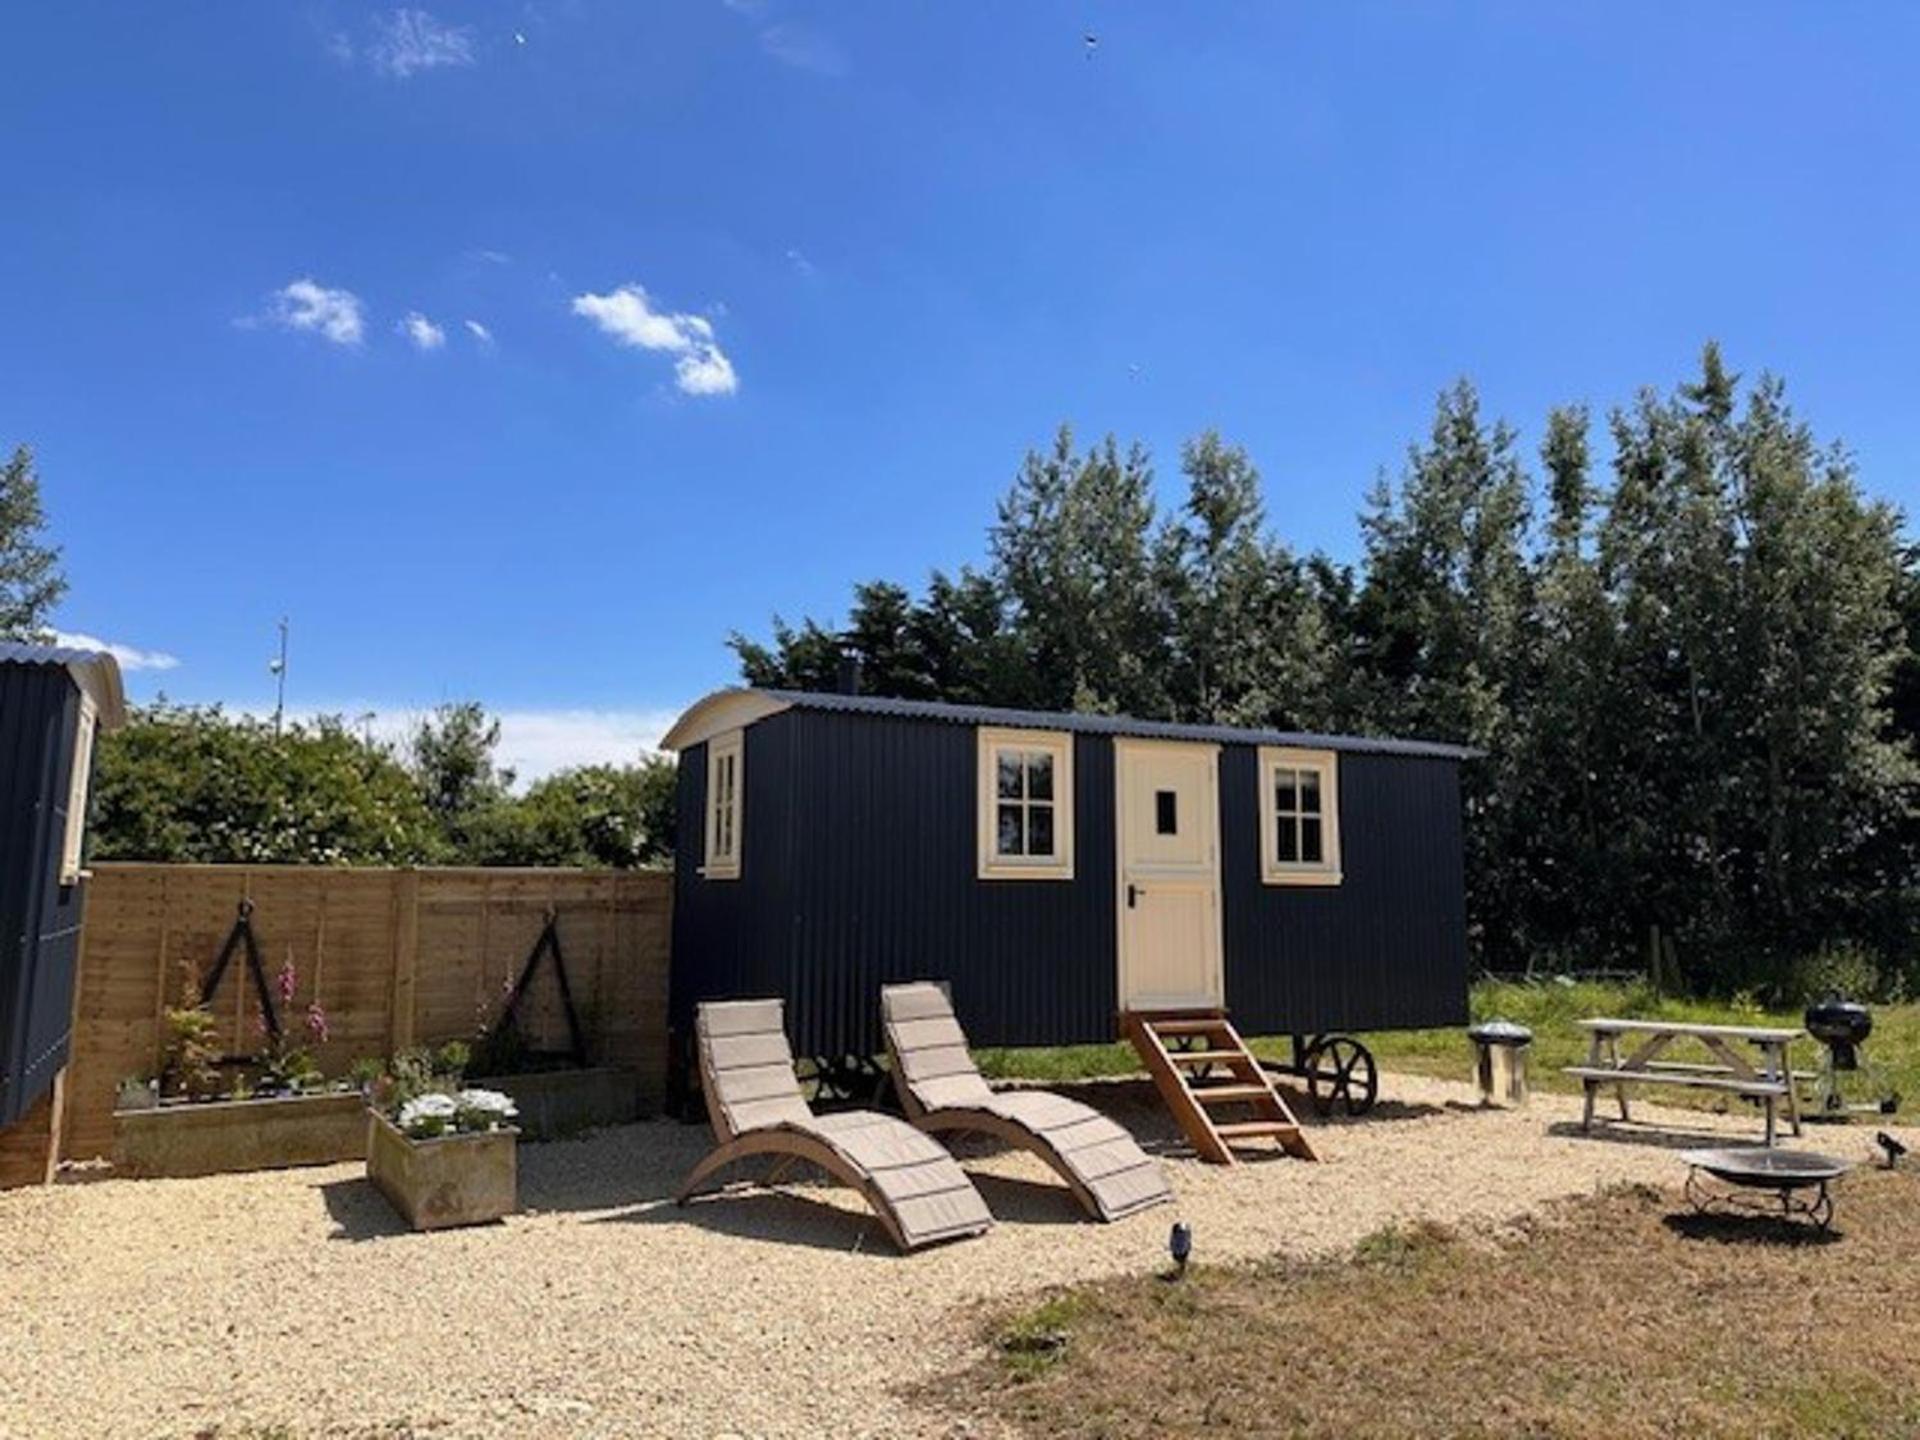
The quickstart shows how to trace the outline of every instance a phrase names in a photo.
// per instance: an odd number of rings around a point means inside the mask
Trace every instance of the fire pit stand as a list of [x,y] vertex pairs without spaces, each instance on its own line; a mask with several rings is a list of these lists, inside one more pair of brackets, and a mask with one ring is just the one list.
[[[1683,1151],[1679,1158],[1689,1166],[1684,1194],[1697,1213],[1775,1216],[1788,1225],[1804,1223],[1820,1234],[1829,1229],[1834,1209],[1830,1184],[1852,1167],[1847,1162],[1817,1153],[1743,1147]],[[1710,1187],[1701,1178],[1704,1173],[1730,1187],[1722,1191]],[[1767,1196],[1749,1192],[1770,1192]]]

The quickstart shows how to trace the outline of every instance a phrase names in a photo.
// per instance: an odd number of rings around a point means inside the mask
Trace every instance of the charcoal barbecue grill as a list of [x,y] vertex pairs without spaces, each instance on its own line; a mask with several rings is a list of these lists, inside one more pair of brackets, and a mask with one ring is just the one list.
[[[1848,1162],[1811,1152],[1759,1147],[1732,1147],[1682,1151],[1679,1158],[1690,1167],[1684,1194],[1698,1214],[1755,1214],[1776,1216],[1788,1225],[1803,1221],[1822,1234],[1828,1230],[1833,1214],[1832,1183],[1852,1167]],[[1725,1190],[1710,1187],[1701,1179],[1703,1173],[1723,1183]],[[1748,1192],[1771,1192],[1766,1198]]]
[[1871,1012],[1864,1006],[1834,994],[1807,1007],[1803,1019],[1809,1035],[1824,1046],[1826,1051],[1817,1079],[1818,1109],[1824,1114],[1837,1117],[1852,1113],[1892,1115],[1898,1111],[1900,1099],[1879,1067],[1859,1053],[1874,1028]]

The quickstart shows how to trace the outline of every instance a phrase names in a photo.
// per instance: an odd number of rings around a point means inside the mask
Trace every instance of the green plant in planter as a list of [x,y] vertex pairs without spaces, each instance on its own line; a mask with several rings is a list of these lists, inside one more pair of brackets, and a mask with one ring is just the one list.
[[212,1013],[197,999],[198,985],[190,967],[183,963],[181,970],[182,1004],[165,1010],[163,1020],[164,1038],[160,1071],[163,1091],[171,1096],[207,1101],[219,1093],[223,1081],[219,1067],[220,1050],[217,1041],[218,1024]]
[[386,1076],[387,1068],[383,1061],[374,1057],[359,1057],[352,1062],[348,1069],[346,1077],[351,1086],[365,1095],[371,1095]]

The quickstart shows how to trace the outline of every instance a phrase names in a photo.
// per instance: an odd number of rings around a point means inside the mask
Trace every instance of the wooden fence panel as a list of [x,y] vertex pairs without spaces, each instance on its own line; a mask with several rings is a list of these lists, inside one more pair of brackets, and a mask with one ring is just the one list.
[[[104,864],[90,881],[61,1148],[62,1159],[85,1159],[112,1153],[112,1108],[121,1079],[154,1073],[162,1057],[165,1009],[181,1002],[184,961],[196,986],[209,973],[246,899],[268,984],[288,1035],[312,1050],[327,1075],[340,1075],[360,1057],[383,1057],[406,1045],[473,1039],[500,1011],[552,911],[592,1060],[630,1066],[640,1074],[643,1103],[656,1106],[664,1095],[671,876],[657,872],[406,869]],[[257,1054],[263,1042],[259,1007],[243,949],[238,949],[210,1002],[231,1053]],[[544,960],[520,1010],[528,1034],[540,1048],[563,1048],[568,1034],[552,966]],[[309,1006],[317,1002],[326,1017],[327,1040],[316,1044],[308,1028]],[[293,1003],[281,1005],[278,978],[290,963],[294,977]]]

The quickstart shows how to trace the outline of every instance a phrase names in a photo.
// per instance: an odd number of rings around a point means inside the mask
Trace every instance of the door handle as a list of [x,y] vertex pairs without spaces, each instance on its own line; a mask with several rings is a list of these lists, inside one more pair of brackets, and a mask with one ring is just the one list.
[[1129,908],[1135,908],[1137,903],[1138,888],[1135,884],[1129,883],[1127,887],[1127,903]]

